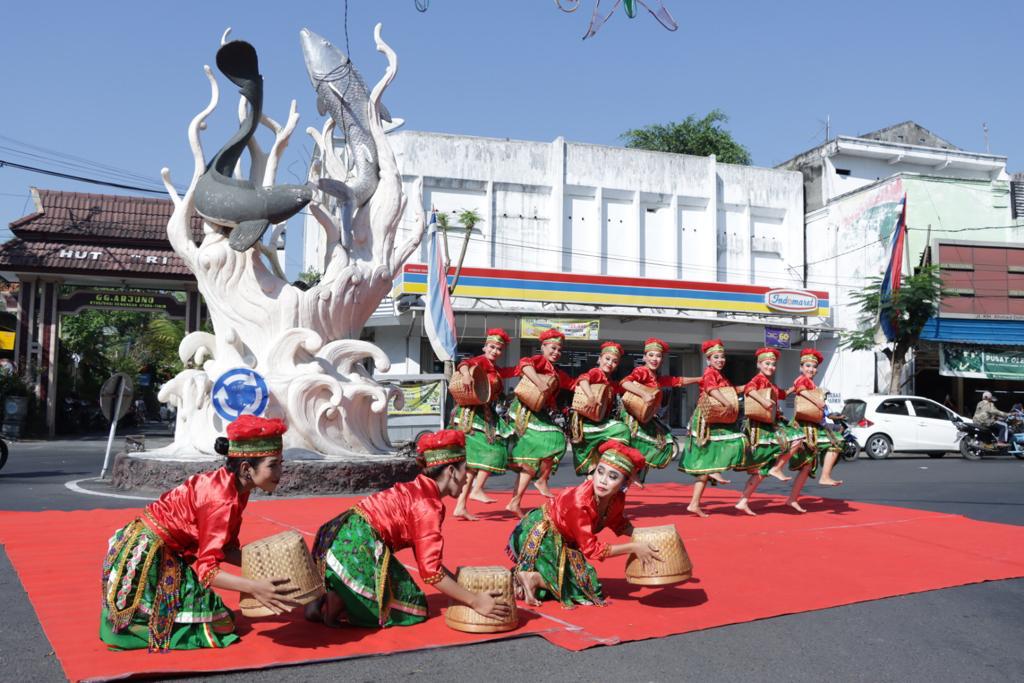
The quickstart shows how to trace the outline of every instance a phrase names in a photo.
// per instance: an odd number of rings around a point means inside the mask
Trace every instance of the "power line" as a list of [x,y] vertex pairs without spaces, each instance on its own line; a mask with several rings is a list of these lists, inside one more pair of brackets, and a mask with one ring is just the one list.
[[167,191],[141,187],[108,181],[100,180],[72,174],[21,164],[0,158],[0,168],[7,166],[18,169],[50,176],[73,180],[85,183],[122,189],[148,193],[165,195]]

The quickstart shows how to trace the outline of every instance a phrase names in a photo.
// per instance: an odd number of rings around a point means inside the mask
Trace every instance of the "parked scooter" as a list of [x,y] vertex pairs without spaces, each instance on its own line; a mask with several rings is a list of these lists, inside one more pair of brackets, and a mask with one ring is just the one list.
[[0,437],[0,469],[2,469],[6,463],[8,458],[8,446],[6,442]]
[[840,456],[843,461],[853,461],[857,459],[859,454],[860,448],[855,438],[849,428],[849,424],[842,413],[832,413],[827,416],[827,420],[831,421],[834,426],[828,426],[841,438],[843,445],[840,451]]
[[1005,445],[1000,445],[996,434],[991,428],[969,423],[954,417],[954,424],[961,433],[959,448],[963,458],[970,460],[978,460],[985,456],[995,455],[1000,456],[1011,455],[1019,459],[1024,459],[1024,421],[1012,414],[1007,420],[1010,438],[1009,442]]

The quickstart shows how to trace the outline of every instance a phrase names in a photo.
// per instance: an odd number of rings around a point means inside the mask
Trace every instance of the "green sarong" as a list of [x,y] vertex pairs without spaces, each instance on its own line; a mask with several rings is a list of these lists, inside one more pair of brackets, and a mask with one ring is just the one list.
[[482,470],[500,475],[506,471],[509,456],[508,438],[512,433],[511,427],[503,420],[497,417],[491,406],[455,406],[450,421],[450,428],[463,431],[466,435],[466,460],[468,469]]
[[609,417],[601,422],[593,422],[581,416],[574,412],[572,416],[572,441],[574,468],[577,475],[586,475],[596,467],[598,458],[598,446],[608,440],[614,440],[629,445],[630,439],[629,431],[624,423],[614,417]]
[[816,476],[820,458],[830,451],[842,452],[843,448],[842,441],[830,430],[825,428],[818,424],[799,421],[794,419],[790,426],[801,431],[804,435],[804,448],[790,459],[790,469],[799,470],[808,462],[812,462],[811,476]]
[[646,423],[641,423],[623,409],[620,414],[620,418],[629,430],[630,436],[629,445],[643,453],[647,463],[647,468],[664,469],[678,453],[678,445],[672,434],[665,429],[662,424],[653,418]]
[[745,435],[728,425],[706,425],[702,418],[701,410],[697,408],[694,412],[690,425],[690,433],[686,440],[679,470],[694,476],[699,476],[734,469],[745,469],[745,462],[747,443]]
[[510,406],[509,415],[517,437],[515,444],[512,448],[509,469],[523,469],[537,473],[543,460],[552,460],[552,473],[557,471],[558,463],[564,455],[568,444],[565,434],[561,428],[549,419],[547,412],[536,413],[523,406],[516,397]]
[[747,419],[743,428],[750,444],[749,454],[745,469],[751,473],[759,473],[767,477],[770,469],[775,465],[778,458],[796,446],[798,451],[790,459],[798,457],[797,453],[802,452],[804,436],[802,431],[784,423],[780,420],[772,424],[762,423]]
[[515,564],[514,571],[537,571],[550,590],[540,589],[536,594],[539,600],[556,599],[566,606],[604,604],[599,580],[595,569],[578,549],[569,546],[547,516],[545,506],[530,511],[516,526],[509,539],[507,552]]
[[148,648],[153,651],[226,647],[240,639],[235,633],[233,616],[216,593],[204,586],[182,557],[168,550],[159,537],[139,520],[135,520],[116,532],[110,539],[102,573],[103,599],[100,628],[100,639],[115,649],[127,650]]
[[324,572],[326,590],[335,592],[343,600],[345,612],[343,618],[353,625],[370,628],[411,625],[425,621],[427,617],[427,603],[425,595],[402,564],[394,557],[391,549],[380,540],[375,530],[355,507],[320,527],[312,555]]

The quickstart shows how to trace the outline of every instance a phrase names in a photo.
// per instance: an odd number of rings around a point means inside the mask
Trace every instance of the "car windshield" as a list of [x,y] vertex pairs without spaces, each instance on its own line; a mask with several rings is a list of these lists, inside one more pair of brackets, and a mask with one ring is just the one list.
[[864,418],[866,407],[866,403],[861,400],[852,399],[845,401],[842,416],[848,423],[855,424]]

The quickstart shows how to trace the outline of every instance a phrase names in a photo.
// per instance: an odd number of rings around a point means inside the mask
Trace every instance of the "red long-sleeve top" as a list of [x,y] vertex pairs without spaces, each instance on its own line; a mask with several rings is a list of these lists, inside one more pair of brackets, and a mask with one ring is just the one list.
[[813,379],[801,374],[796,380],[793,385],[796,391],[812,391],[817,388]]
[[747,395],[756,390],[771,389],[771,396],[774,400],[777,408],[779,401],[784,400],[786,395],[785,391],[780,388],[776,385],[765,374],[759,373],[756,376],[746,383],[743,394]]
[[356,507],[386,545],[394,552],[412,546],[420,577],[428,584],[436,583],[443,578],[442,561],[444,543],[441,528],[446,513],[436,482],[421,473],[412,482],[402,482],[368,497],[357,503]]
[[663,389],[683,386],[683,377],[663,376],[657,374],[645,365],[642,365],[635,368],[625,377],[620,382],[632,381],[647,387]]
[[502,392],[503,386],[502,380],[516,376],[516,368],[495,366],[485,355],[479,355],[462,361],[459,365],[459,368],[466,366],[475,366],[480,367],[486,372],[490,388],[491,402],[497,401]]
[[[541,354],[538,355],[521,358],[515,370],[515,376],[521,376],[523,368],[529,366],[533,367],[538,374],[545,375],[549,375],[553,374],[557,376],[560,389],[573,390],[575,387],[575,381],[565,372],[557,368]],[[552,409],[557,409],[557,392],[552,392],[552,394],[548,399],[547,406]]]
[[576,386],[581,380],[585,380],[592,385],[597,385],[606,384],[611,385],[613,390],[617,393],[621,393],[620,383],[615,381],[608,377],[603,370],[598,367],[593,367],[588,370],[577,377],[575,381]]
[[718,388],[723,388],[732,386],[730,382],[724,377],[720,371],[712,367],[708,366],[703,373],[698,386],[702,394],[710,392],[710,390]]
[[559,534],[572,546],[577,548],[589,559],[603,559],[608,555],[609,545],[597,539],[596,534],[606,527],[621,535],[628,531],[630,524],[624,514],[625,494],[621,491],[616,494],[608,506],[606,517],[603,521],[598,519],[597,502],[592,481],[588,480],[578,486],[561,491],[555,499],[546,503],[548,515]]
[[238,491],[237,476],[223,467],[211,472],[205,472],[191,476],[181,485],[165,493],[145,508],[142,519],[162,540],[169,550],[184,557],[204,586],[209,586],[216,575],[225,556],[224,548],[238,547],[238,535],[243,511],[247,504],[250,494]]

